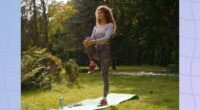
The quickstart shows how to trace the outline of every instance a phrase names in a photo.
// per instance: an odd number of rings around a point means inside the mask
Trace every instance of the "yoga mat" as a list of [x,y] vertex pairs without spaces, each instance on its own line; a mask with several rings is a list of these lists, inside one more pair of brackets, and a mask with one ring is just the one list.
[[106,108],[112,106],[118,105],[120,103],[128,100],[131,99],[140,98],[135,94],[127,94],[113,93],[109,93],[107,96],[108,105],[104,106],[102,106],[98,107],[99,103],[102,98],[102,97],[95,99],[88,99],[78,102],[78,103],[65,106],[63,110],[96,110]]

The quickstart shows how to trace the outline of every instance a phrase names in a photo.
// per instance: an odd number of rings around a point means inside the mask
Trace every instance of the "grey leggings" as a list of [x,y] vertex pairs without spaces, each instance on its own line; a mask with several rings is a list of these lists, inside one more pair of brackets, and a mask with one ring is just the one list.
[[102,96],[107,97],[108,92],[109,88],[109,72],[108,74],[110,63],[111,65],[111,54],[110,45],[108,44],[104,44],[106,45],[95,45],[91,46],[86,49],[87,51],[88,57],[91,62],[91,60],[95,61],[100,68],[102,73],[102,76],[104,84],[104,95]]

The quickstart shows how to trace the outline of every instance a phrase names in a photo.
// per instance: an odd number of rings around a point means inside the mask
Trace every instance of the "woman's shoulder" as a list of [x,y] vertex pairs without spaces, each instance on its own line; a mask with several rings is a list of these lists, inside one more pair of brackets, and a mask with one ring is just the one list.
[[95,26],[92,28],[96,28],[96,24]]
[[113,27],[113,23],[108,23],[107,26],[108,28],[112,28]]
[[113,23],[111,22],[109,23],[107,24],[109,25],[113,25]]
[[[105,24],[105,26],[112,25],[114,24],[112,23],[109,23]],[[95,25],[94,28],[99,27],[98,25]]]
[[107,23],[107,24],[101,27],[101,26],[96,25],[95,24],[94,29],[99,28],[105,28],[103,29],[110,27],[114,26],[113,25],[113,23]]
[[113,27],[113,23],[108,23],[106,27],[108,28],[112,28]]

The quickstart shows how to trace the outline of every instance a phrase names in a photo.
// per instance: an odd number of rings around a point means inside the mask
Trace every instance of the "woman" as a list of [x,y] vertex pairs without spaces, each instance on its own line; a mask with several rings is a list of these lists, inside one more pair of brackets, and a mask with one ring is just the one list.
[[106,6],[99,6],[96,10],[95,14],[96,16],[96,26],[94,26],[93,31],[91,37],[87,37],[83,42],[85,48],[86,48],[90,64],[89,63],[88,75],[89,75],[93,74],[96,66],[98,64],[101,70],[104,84],[104,93],[103,98],[100,102],[99,106],[103,106],[108,104],[107,100],[106,99],[108,93],[109,87],[109,73],[108,75],[109,68],[111,61],[111,52],[110,48],[109,39],[110,39],[112,34],[114,34],[116,29],[115,22],[112,12],[110,8]]

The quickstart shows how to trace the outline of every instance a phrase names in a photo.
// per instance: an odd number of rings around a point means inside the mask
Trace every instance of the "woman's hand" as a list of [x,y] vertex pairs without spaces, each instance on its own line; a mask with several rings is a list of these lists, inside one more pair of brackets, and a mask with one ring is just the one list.
[[83,41],[84,48],[85,47],[86,48],[92,45],[96,44],[96,40],[95,39],[87,38]]
[[88,42],[89,45],[93,45],[96,44],[96,40],[94,39],[90,40]]

